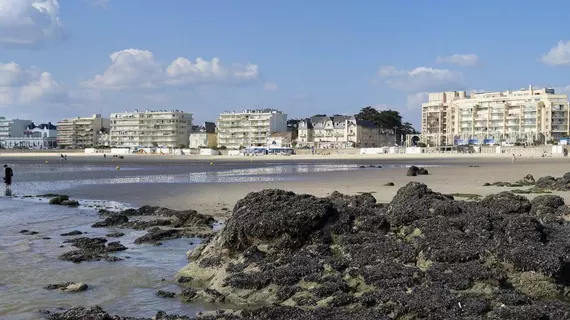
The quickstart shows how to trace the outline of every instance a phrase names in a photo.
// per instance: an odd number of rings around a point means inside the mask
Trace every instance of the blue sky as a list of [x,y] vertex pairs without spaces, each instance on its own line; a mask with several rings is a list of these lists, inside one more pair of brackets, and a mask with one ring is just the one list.
[[196,122],[214,120],[221,111],[248,108],[278,108],[288,113],[290,118],[304,117],[319,113],[354,113],[366,105],[399,110],[405,119],[417,125],[420,117],[420,106],[429,91],[454,90],[513,90],[530,85],[555,87],[559,91],[570,91],[568,73],[570,62],[570,27],[566,26],[570,3],[563,1],[551,1],[544,5],[528,1],[480,1],[476,2],[438,1],[323,1],[280,1],[84,0],[0,0],[0,113],[8,117],[28,118],[37,121],[56,121],[62,117],[140,109],[181,109],[194,113]]

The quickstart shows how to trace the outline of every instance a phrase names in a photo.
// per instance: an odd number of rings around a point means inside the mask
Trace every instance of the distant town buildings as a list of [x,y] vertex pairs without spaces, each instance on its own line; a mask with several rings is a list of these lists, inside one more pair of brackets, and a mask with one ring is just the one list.
[[150,110],[140,111],[136,110],[132,112],[112,113],[110,117],[110,147],[165,147],[172,148],[187,147],[189,143],[189,137],[192,127],[192,114],[177,110]]
[[396,137],[393,131],[386,131],[379,128],[372,122],[357,119],[355,116],[320,116],[302,120],[298,126],[298,130],[297,147],[303,147],[326,148],[366,148],[386,146],[393,146],[396,141]]
[[202,148],[216,148],[217,144],[216,124],[212,122],[205,122],[204,126],[193,126],[192,130],[189,137],[189,148],[193,149]]
[[96,114],[90,117],[80,117],[63,119],[57,122],[57,143],[60,148],[90,148],[99,146],[99,136],[104,129],[109,128],[109,119],[103,118],[100,114]]
[[272,109],[264,109],[262,110],[245,110],[241,112],[226,112],[221,114],[218,118],[218,148],[223,146],[229,149],[236,149],[253,146],[265,146],[267,139],[272,133],[281,132],[287,132],[287,115],[280,111]]
[[[56,127],[50,123],[37,125],[28,120],[14,120],[0,119],[0,129],[3,133],[0,137],[0,147],[7,149],[17,148],[36,149],[49,149],[57,147],[56,135],[57,135]],[[21,125],[27,123],[28,123],[23,129]]]
[[477,93],[469,95],[464,91],[457,91],[434,93],[430,93],[428,102],[422,105],[422,121],[421,125],[422,137],[428,145],[434,146],[447,145],[513,143],[523,143],[546,142],[552,139],[558,139],[570,133],[569,121],[570,117],[570,111],[567,94],[556,94],[553,88],[534,89],[531,85],[529,88],[516,91]]
[[0,140],[3,140],[7,138],[14,137],[22,137],[23,133],[32,122],[31,120],[11,119],[7,119],[4,117],[0,117]]
[[266,145],[270,148],[289,148],[293,147],[293,132],[280,132],[276,133],[272,133],[267,139]]

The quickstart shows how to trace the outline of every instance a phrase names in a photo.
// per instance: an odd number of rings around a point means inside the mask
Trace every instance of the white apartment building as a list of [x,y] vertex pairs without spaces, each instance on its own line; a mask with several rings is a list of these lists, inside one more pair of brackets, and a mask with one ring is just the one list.
[[226,146],[229,149],[239,149],[240,147],[261,146],[265,146],[267,139],[272,133],[279,132],[287,132],[287,115],[280,111],[271,109],[265,109],[261,110],[245,110],[242,112],[226,112],[221,114],[218,118],[218,147]]
[[32,122],[31,120],[11,119],[7,119],[4,117],[0,117],[0,141],[12,137],[22,137],[23,133]]
[[63,119],[57,122],[57,143],[59,147],[78,148],[86,148],[98,146],[98,137],[102,129],[109,127],[109,119],[103,117],[99,114],[95,114],[90,117],[80,117]]
[[422,104],[422,138],[428,145],[437,146],[444,145],[520,143],[546,142],[552,139],[558,139],[570,133],[570,111],[567,94],[556,94],[554,89],[548,88],[537,89],[531,87],[515,91],[477,93],[470,95],[463,91],[429,93],[429,102]]
[[57,131],[55,126],[50,123],[45,124],[41,124],[37,126],[32,122],[22,131],[18,133],[14,132],[14,135],[0,139],[0,147],[8,149],[15,148],[38,149],[51,149],[56,148],[57,144],[56,135],[57,137]]
[[385,131],[380,129],[372,122],[357,119],[355,116],[322,116],[303,120],[299,122],[297,143],[297,147],[333,148],[344,148],[393,146],[396,141],[396,137],[394,133]]
[[140,111],[136,110],[132,112],[116,113],[112,113],[110,117],[110,146],[117,147],[141,148],[146,147],[165,147],[172,148],[187,147],[189,143],[189,135],[192,129],[193,114],[177,110],[166,111],[168,110],[150,110]]

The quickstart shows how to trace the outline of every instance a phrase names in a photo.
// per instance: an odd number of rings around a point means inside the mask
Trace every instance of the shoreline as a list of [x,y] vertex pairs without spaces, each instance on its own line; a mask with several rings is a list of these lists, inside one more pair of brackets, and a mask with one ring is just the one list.
[[[223,222],[230,216],[238,200],[243,199],[248,193],[270,189],[281,189],[301,194],[308,194],[320,197],[326,197],[336,191],[349,196],[353,196],[364,193],[370,193],[378,203],[390,203],[400,188],[414,181],[424,183],[435,192],[446,194],[456,193],[477,194],[483,196],[511,190],[516,188],[482,186],[485,182],[506,181],[514,182],[531,173],[536,179],[548,175],[559,177],[570,170],[570,161],[563,158],[548,158],[537,160],[523,159],[515,165],[510,164],[510,158],[500,159],[493,157],[471,159],[447,159],[448,166],[428,167],[430,175],[410,177],[406,175],[406,167],[390,168],[368,168],[346,171],[321,172],[302,174],[302,179],[290,181],[268,181],[225,183],[196,183],[192,184],[178,183],[121,183],[105,185],[84,185],[61,191],[75,199],[91,200],[95,198],[126,204],[135,207],[150,205],[168,208],[174,210],[196,210],[200,213],[213,216],[217,220]],[[407,159],[399,163],[419,164],[424,162],[441,163],[441,159],[429,160]],[[169,160],[158,162],[146,162],[139,157],[131,163],[140,163],[161,166],[171,164]],[[566,203],[570,203],[570,192],[557,191],[550,194],[562,196]],[[68,163],[83,164],[87,162],[76,161],[69,155]],[[540,194],[524,194],[526,198],[532,199]],[[352,163],[366,163],[361,160],[346,160]],[[33,163],[38,163],[37,158],[25,158]],[[385,163],[370,158],[369,163]],[[388,182],[393,182],[396,186],[384,186]],[[240,162],[227,161],[228,164],[239,164]],[[128,310],[120,315],[128,316]],[[294,160],[286,164],[297,164]],[[99,165],[105,162],[92,162]],[[241,162],[244,167],[250,164]],[[279,164],[271,161],[270,165]],[[392,163],[399,161],[386,160]],[[126,167],[130,162],[124,162]],[[225,163],[215,163],[220,166]],[[219,309],[226,305],[219,305]],[[470,164],[476,163],[477,167]],[[322,162],[310,162],[317,164]]]
[[[215,156],[203,155],[172,155],[138,154],[131,154],[121,155],[128,159],[135,159],[135,161],[163,161],[168,160],[191,161],[209,161],[216,160],[224,162],[243,162],[258,161],[262,162],[285,161],[314,160],[312,161],[333,160],[401,160],[432,159],[458,159],[481,158],[512,159],[511,154],[481,153],[464,154],[460,153],[423,153],[421,154],[361,154],[297,155],[284,156],[278,155],[252,156],[237,156],[219,155]],[[12,158],[17,159],[25,158],[33,159],[44,158],[49,159],[56,158],[59,162],[60,154],[65,152],[9,152],[5,153],[0,153],[0,159],[8,159]],[[105,159],[102,154],[88,154],[77,152],[67,154],[69,159]],[[532,159],[531,155],[520,156],[520,159]],[[546,158],[562,158],[562,155],[558,156],[550,156]],[[106,159],[114,159],[110,154]],[[533,159],[541,158],[537,156]],[[122,160],[114,158],[118,161]]]

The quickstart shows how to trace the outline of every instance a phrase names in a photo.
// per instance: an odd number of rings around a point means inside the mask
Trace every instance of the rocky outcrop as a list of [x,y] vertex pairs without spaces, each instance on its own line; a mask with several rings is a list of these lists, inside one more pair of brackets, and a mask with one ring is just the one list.
[[106,237],[109,238],[116,238],[123,237],[125,234],[123,232],[119,232],[115,231],[116,232],[113,232],[106,234]]
[[427,169],[415,166],[410,166],[407,171],[406,176],[411,176],[424,175],[428,175],[429,173]]
[[[62,312],[47,311],[45,310],[41,311],[45,318],[49,320],[189,320],[196,319],[185,316],[173,315],[169,315],[162,311],[160,311],[152,318],[141,318],[131,317],[113,316],[106,312],[100,306],[88,307],[90,308],[82,307],[74,307]],[[206,318],[200,317],[197,319],[206,320],[216,319],[214,318]]]
[[533,187],[529,193],[544,193],[544,191],[570,191],[570,171],[561,177],[557,178],[550,176],[546,176],[542,177],[537,180],[530,174],[528,174],[517,182],[507,182],[499,181],[491,183],[485,183],[484,186],[514,187],[533,186]]
[[506,192],[486,197],[480,201],[458,201],[449,196],[434,192],[423,184],[412,182],[400,189],[389,206],[378,204],[370,194],[347,196],[335,193],[325,199],[273,189],[251,193],[237,203],[223,230],[209,243],[188,254],[194,260],[178,274],[178,282],[182,289],[181,298],[187,301],[227,302],[240,305],[263,304],[268,306],[217,319],[553,319],[568,319],[570,308],[563,295],[570,290],[570,226],[567,222],[568,210],[561,198],[549,195],[539,197],[531,202],[527,198]]
[[[114,212],[103,209],[99,210],[99,214],[106,217],[103,221],[99,221],[91,226],[95,228],[108,227],[116,227],[133,229],[138,230],[145,230],[150,229],[147,235],[141,237],[138,243],[150,243],[174,238],[208,235],[212,233],[212,226],[216,222],[211,216],[201,214],[194,210],[189,210],[179,211],[161,207],[144,206],[138,209],[127,209],[120,212]],[[165,230],[160,231],[155,227],[165,227]]]
[[121,258],[108,254],[111,253],[128,249],[118,242],[111,242],[107,244],[107,239],[98,237],[96,238],[81,237],[64,241],[64,243],[70,243],[78,249],[63,254],[59,256],[59,259],[72,262],[79,263],[83,261],[97,261],[104,260],[112,262],[122,260]]
[[23,230],[22,230],[18,233],[25,235],[36,235],[40,233],[36,231],[32,231],[30,230],[25,229]]
[[81,235],[84,233],[78,230],[74,230],[66,233],[59,234],[61,235],[59,236],[72,236]]
[[158,290],[156,294],[158,297],[165,298],[174,298],[176,295],[176,293],[162,290]]
[[80,205],[78,201],[76,200],[70,200],[69,196],[65,195],[49,194],[45,194],[47,195],[40,195],[36,197],[50,196],[51,198],[48,203],[52,205],[60,205],[65,206],[76,207]]
[[549,176],[542,177],[537,180],[535,184],[536,187],[548,190],[561,191],[570,191],[570,172],[563,175],[562,177],[556,178]]
[[67,283],[54,284],[50,284],[45,287],[43,287],[47,290],[59,290],[65,292],[80,292],[85,291],[88,289],[88,285],[84,283],[66,282]]
[[158,243],[159,241],[180,238],[183,231],[174,229],[165,229],[165,230],[158,228],[153,228],[148,230],[147,234],[135,239],[135,244],[154,243]]

